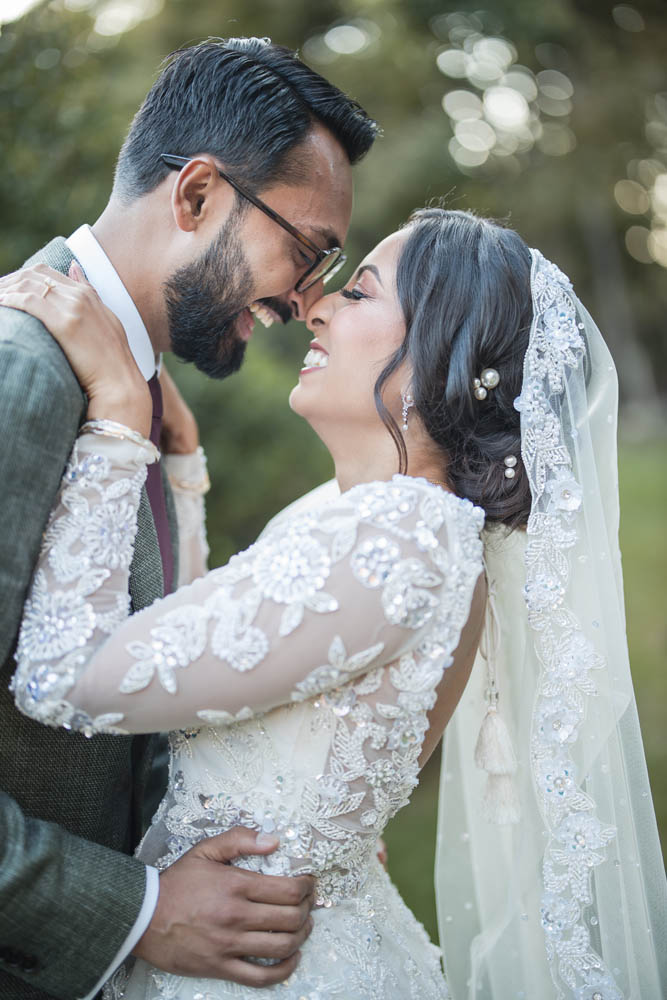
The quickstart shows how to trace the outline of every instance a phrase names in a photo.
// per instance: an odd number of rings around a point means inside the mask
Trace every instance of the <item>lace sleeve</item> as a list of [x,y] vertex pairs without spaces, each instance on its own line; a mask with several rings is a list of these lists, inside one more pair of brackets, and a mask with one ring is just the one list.
[[133,472],[126,456],[121,464],[111,460],[112,445],[97,440],[93,454],[81,439],[45,539],[21,632],[14,685],[17,707],[42,722],[84,730],[142,732],[230,722],[330,690],[425,643],[430,624],[448,589],[458,588],[462,553],[448,551],[445,505],[437,488],[403,478],[356,488],[323,507],[294,516],[222,567],[126,620],[128,570],[143,468]]
[[185,585],[206,574],[209,551],[206,534],[205,507],[204,497],[209,487],[206,457],[203,450],[200,446],[195,452],[188,454],[164,454],[162,459],[172,491],[178,527],[179,564],[178,586]]

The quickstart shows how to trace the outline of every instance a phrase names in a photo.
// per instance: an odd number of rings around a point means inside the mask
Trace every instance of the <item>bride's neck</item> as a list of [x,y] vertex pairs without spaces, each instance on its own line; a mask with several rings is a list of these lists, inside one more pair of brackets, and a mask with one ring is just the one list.
[[[373,448],[366,451],[355,449],[353,454],[348,448],[341,455],[333,455],[335,468],[335,477],[342,492],[362,483],[377,481],[389,481],[399,470],[399,462],[397,450],[392,439],[387,435],[388,441],[379,443],[375,440]],[[446,484],[446,466],[441,457],[426,453],[423,449],[412,446],[408,440],[407,444],[408,458],[407,475],[426,479],[448,488]]]

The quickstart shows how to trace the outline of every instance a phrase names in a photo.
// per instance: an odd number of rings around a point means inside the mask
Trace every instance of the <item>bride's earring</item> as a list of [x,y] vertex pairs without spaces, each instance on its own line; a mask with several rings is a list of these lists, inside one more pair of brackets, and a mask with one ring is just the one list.
[[414,405],[412,394],[401,391],[402,407],[402,428],[405,433],[408,429],[408,409]]

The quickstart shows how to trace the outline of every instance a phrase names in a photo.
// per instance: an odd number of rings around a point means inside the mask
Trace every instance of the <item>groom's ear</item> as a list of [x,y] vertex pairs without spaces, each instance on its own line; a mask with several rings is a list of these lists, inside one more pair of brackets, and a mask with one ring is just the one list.
[[203,154],[190,160],[179,173],[171,193],[171,204],[173,217],[178,227],[185,232],[194,232],[203,224],[210,224],[213,214],[217,220],[216,225],[220,225],[233,206],[234,200],[234,191],[219,175],[215,162],[211,156]]

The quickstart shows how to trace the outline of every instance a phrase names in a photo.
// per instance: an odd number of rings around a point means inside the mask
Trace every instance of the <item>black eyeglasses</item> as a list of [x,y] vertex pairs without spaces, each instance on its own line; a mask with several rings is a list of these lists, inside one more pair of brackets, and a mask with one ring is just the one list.
[[[346,255],[340,247],[323,250],[255,195],[251,193],[230,176],[218,167],[216,167],[220,176],[230,184],[237,192],[280,226],[311,252],[315,255],[315,259],[294,286],[297,292],[304,292],[321,280],[326,283],[339,271],[346,261]],[[169,154],[160,154],[160,158],[168,167],[179,170],[190,162],[190,158]]]

